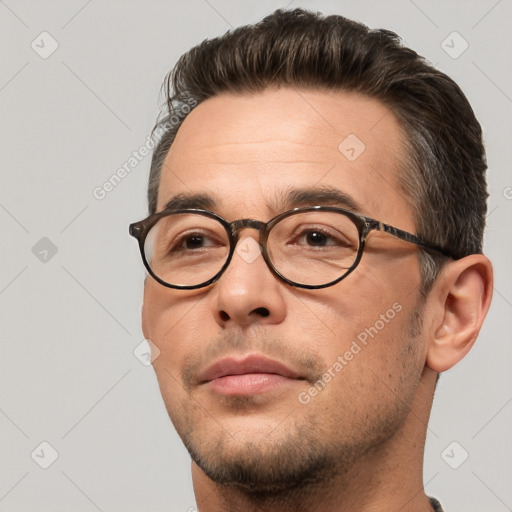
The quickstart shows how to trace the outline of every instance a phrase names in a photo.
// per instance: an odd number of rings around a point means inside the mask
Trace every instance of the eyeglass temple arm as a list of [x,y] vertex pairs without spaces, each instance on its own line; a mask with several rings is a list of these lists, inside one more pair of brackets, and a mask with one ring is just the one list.
[[370,230],[375,230],[385,232],[390,234],[400,239],[419,246],[425,248],[437,251],[445,255],[446,256],[451,257],[451,254],[443,248],[439,246],[427,243],[422,240],[418,237],[408,232],[376,220],[370,219],[366,219],[368,226]]

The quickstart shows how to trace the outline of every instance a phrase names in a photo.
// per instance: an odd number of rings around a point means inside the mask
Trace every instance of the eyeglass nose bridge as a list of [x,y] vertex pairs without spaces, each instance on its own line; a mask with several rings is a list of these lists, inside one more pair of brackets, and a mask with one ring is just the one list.
[[229,226],[234,240],[237,240],[239,235],[240,230],[245,228],[249,228],[257,230],[261,233],[262,231],[266,229],[267,225],[265,222],[260,221],[252,219],[247,218],[245,219],[241,219],[231,222]]
[[230,246],[230,253],[226,262],[223,268],[217,277],[218,280],[230,264],[240,237],[239,234],[242,229],[248,228],[256,230],[259,232],[259,244],[262,256],[269,270],[277,276],[286,282],[290,282],[285,277],[281,275],[270,260],[266,246],[269,228],[271,228],[274,223],[260,221],[248,218],[244,218],[229,223],[229,228],[231,237]]

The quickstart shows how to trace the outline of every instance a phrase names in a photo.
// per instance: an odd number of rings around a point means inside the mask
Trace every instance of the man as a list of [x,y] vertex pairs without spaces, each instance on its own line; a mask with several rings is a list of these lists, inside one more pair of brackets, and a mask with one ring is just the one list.
[[324,17],[300,9],[277,11],[256,25],[244,27],[203,43],[183,55],[166,82],[167,108],[154,129],[159,141],[153,156],[148,196],[150,217],[131,226],[150,276],[146,279],[142,320],[144,334],[161,353],[153,364],[168,414],[192,458],[192,475],[198,510],[203,511],[441,511],[441,505],[423,491],[422,468],[426,431],[437,377],[465,357],[475,341],[491,301],[492,266],[481,250],[486,210],[485,156],[480,126],[457,84],[405,47],[392,32],[370,29],[339,16]]

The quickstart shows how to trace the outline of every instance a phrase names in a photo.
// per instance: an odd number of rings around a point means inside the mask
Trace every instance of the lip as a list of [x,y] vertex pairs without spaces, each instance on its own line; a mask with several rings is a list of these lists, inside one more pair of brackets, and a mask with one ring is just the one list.
[[297,371],[278,361],[259,355],[250,355],[239,359],[231,357],[221,359],[208,367],[198,375],[199,384],[207,384],[211,390],[224,395],[252,395],[268,391],[287,384],[294,380],[305,380]]

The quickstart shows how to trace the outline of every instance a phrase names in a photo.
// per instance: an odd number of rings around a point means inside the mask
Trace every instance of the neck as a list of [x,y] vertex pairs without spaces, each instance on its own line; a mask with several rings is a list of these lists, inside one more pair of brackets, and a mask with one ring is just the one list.
[[260,512],[267,509],[276,512],[313,512],[329,510],[359,512],[431,512],[432,508],[423,488],[423,457],[427,425],[431,406],[436,373],[425,368],[412,407],[402,427],[382,445],[363,455],[349,468],[344,468],[323,482],[310,484],[275,495],[259,495],[212,482],[196,464],[192,462],[192,476],[198,512]]

